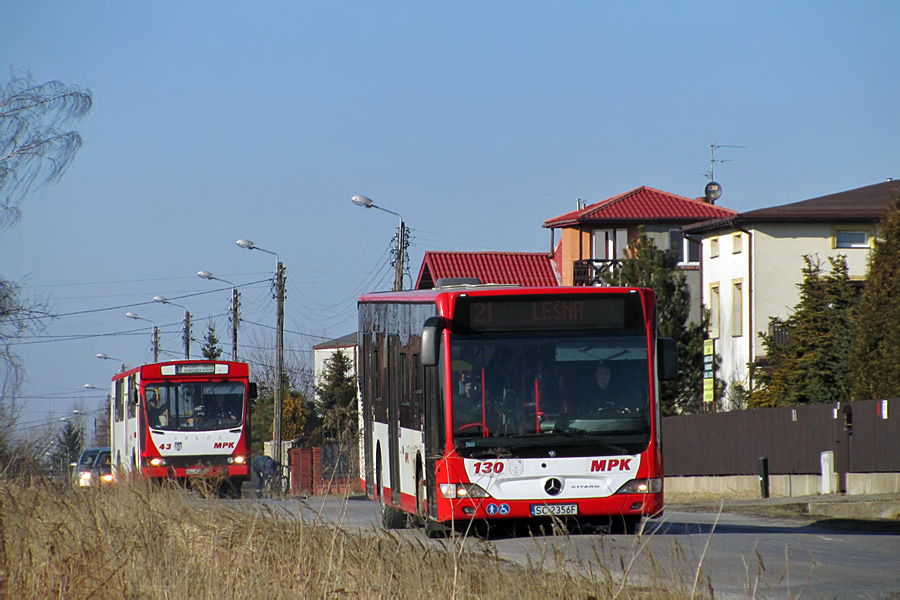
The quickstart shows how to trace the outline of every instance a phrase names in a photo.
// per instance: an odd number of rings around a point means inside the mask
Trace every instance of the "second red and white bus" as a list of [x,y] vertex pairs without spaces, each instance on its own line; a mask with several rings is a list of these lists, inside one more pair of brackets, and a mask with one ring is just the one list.
[[119,473],[138,475],[149,478],[188,478],[197,476],[219,478],[234,492],[239,490],[242,483],[250,479],[249,399],[256,397],[256,384],[249,381],[249,369],[246,363],[218,361],[183,360],[148,364],[119,373],[112,378],[110,410],[110,441],[113,462]]
[[[660,439],[659,380],[677,375],[677,350],[674,340],[657,337],[657,309],[654,291],[644,288],[463,286],[428,290],[366,294],[359,299],[360,473],[368,497],[381,501],[383,522],[389,528],[404,526],[409,518],[423,525],[430,536],[477,521],[536,520],[551,516],[633,532],[643,517],[660,514],[663,509],[663,469]],[[600,387],[608,377],[616,384]]]

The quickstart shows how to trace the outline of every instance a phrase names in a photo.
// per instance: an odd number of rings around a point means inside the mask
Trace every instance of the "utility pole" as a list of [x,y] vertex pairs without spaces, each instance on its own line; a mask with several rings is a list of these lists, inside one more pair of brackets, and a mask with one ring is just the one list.
[[189,311],[185,309],[184,324],[184,332],[183,337],[185,352],[185,359],[190,359],[190,352],[191,330],[191,315]]
[[238,323],[239,301],[239,292],[233,285],[232,296],[232,361],[238,361]]
[[154,363],[159,362],[159,328],[154,325],[153,328],[152,342],[154,359]]
[[[273,421],[275,449],[274,459],[277,464],[282,465],[282,397],[283,379],[284,311],[285,289],[285,269],[282,262],[278,259],[276,275],[276,295],[277,307],[275,385],[274,396],[274,417]],[[279,465],[279,474],[278,481],[280,492],[281,480],[281,469]]]
[[277,478],[280,491],[283,479],[282,454],[282,432],[281,428],[282,418],[283,359],[283,350],[285,282],[285,268],[277,253],[256,246],[251,240],[239,239],[236,243],[239,247],[251,250],[256,250],[275,255],[277,263],[275,284],[276,288],[277,313],[276,334],[276,353],[273,422],[274,459],[278,466],[279,472]]
[[405,226],[402,216],[398,213],[379,206],[375,205],[371,199],[365,196],[359,195],[353,195],[350,200],[356,205],[368,209],[374,208],[399,217],[399,222],[396,248],[394,252],[395,256],[394,269],[395,267],[395,277],[393,290],[398,291],[403,289],[403,278],[405,273],[406,255],[406,249],[408,245],[408,230]]
[[394,290],[399,291],[403,289],[403,280],[405,268],[406,230],[405,225],[401,217],[399,222],[397,244],[395,262],[395,273]]

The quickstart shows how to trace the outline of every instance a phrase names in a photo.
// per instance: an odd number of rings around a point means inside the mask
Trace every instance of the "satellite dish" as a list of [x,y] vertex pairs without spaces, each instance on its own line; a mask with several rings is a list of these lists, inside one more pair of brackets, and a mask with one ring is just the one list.
[[721,197],[722,193],[722,188],[716,181],[711,181],[705,186],[704,195],[707,201],[712,204]]

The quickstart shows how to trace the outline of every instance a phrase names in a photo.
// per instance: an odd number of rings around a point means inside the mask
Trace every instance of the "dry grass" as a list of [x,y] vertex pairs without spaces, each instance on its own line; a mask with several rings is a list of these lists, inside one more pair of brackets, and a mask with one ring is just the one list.
[[274,512],[261,504],[221,502],[210,495],[140,482],[101,490],[76,490],[43,483],[28,485],[0,480],[0,598],[315,598],[673,598],[686,597],[671,580],[652,589],[625,585],[625,576],[614,577],[604,565],[611,560],[628,569],[627,559],[596,554],[573,565],[554,555],[527,567],[511,565],[497,557],[490,544],[468,544],[458,538],[439,544],[381,530],[353,533],[284,512]]

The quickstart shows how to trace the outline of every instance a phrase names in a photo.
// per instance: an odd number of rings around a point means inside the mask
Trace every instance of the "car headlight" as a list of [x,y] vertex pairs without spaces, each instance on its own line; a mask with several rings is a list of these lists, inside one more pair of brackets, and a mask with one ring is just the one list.
[[101,476],[101,480],[106,483],[110,483],[114,481],[114,475],[111,473],[107,473],[109,474],[104,474]]
[[448,498],[482,498],[489,497],[488,493],[478,485],[469,483],[460,483],[456,484],[440,484],[440,491],[443,497]]
[[627,482],[617,490],[616,494],[637,494],[660,493],[662,490],[662,478],[649,478],[647,479],[634,479]]
[[91,484],[92,472],[88,471],[80,473],[79,480],[79,484],[82,486],[90,486]]

